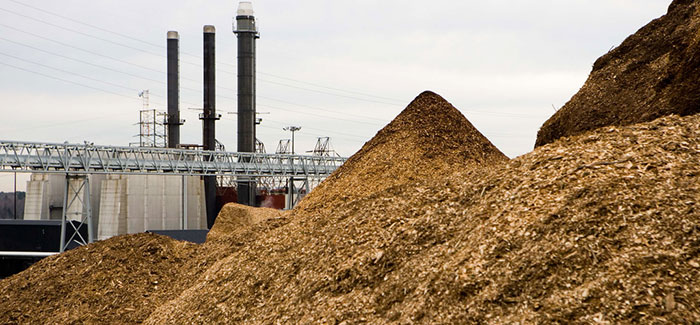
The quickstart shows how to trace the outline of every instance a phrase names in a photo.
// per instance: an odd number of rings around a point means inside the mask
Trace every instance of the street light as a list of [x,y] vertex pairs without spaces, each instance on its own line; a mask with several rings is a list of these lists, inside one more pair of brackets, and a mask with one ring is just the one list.
[[291,131],[292,135],[291,139],[292,149],[292,154],[295,154],[294,147],[294,133],[297,131],[301,130],[301,127],[299,126],[287,126],[289,127],[284,127],[283,130],[287,131]]

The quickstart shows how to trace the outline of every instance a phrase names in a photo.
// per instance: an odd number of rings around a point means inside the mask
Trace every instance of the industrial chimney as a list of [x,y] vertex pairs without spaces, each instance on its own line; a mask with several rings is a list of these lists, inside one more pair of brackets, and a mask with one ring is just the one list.
[[179,106],[179,36],[177,31],[168,31],[167,34],[167,118],[166,122],[167,128],[167,148],[177,148],[180,142],[180,126],[184,121],[180,119]]
[[[216,114],[215,105],[215,27],[210,25],[205,25],[203,29],[203,35],[204,45],[203,50],[204,54],[203,59],[204,74],[203,75],[204,85],[203,112],[200,118],[203,120],[203,150],[212,152],[216,150],[215,129],[215,121],[221,118]],[[207,214],[207,219],[208,229],[213,226],[217,214],[216,207],[216,176],[204,176],[205,194],[205,202]],[[205,157],[211,157],[214,155],[205,155]]]
[[[233,32],[237,35],[238,41],[238,101],[237,105],[238,131],[237,148],[238,152],[255,152],[256,144],[256,128],[255,120],[256,116],[255,89],[255,60],[256,40],[259,36],[255,22],[254,12],[250,1],[240,1],[237,12],[236,21]],[[255,205],[255,180],[244,180],[238,182],[238,202],[242,204],[253,206]]]

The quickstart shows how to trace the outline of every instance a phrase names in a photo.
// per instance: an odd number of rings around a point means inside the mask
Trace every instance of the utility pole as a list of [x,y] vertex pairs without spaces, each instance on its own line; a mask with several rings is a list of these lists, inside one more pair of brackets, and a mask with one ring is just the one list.
[[292,150],[292,154],[295,154],[294,146],[295,140],[295,135],[294,137],[295,132],[301,130],[301,127],[299,126],[287,126],[289,127],[284,127],[283,130],[287,131],[291,131],[292,134],[291,139]]

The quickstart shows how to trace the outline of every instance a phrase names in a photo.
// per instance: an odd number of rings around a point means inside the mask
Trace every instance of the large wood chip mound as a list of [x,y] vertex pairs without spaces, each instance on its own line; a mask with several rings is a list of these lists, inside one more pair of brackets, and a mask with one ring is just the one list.
[[700,321],[700,114],[686,116],[670,115],[653,121],[620,127],[610,126],[559,140],[509,162],[445,100],[429,91],[418,96],[400,115],[289,214],[232,205],[226,206],[206,244],[192,245],[149,234],[120,236],[42,260],[24,272],[0,281],[0,323],[315,323],[689,323]]
[[418,182],[436,177],[448,171],[490,165],[506,161],[508,158],[474,127],[461,112],[439,95],[429,91],[425,91],[416,97],[395,119],[382,129],[355,154],[304,199],[296,209],[306,211],[322,207],[332,207],[337,203],[369,196],[395,186]]
[[611,127],[563,140],[492,168],[464,170],[446,174],[415,187],[395,186],[372,196],[338,204],[331,214],[307,214],[245,246],[209,268],[194,286],[183,292],[181,296],[155,310],[146,324],[177,323],[453,323],[570,322],[679,323],[700,321],[700,155],[700,114],[682,118],[676,115],[628,127]]
[[178,296],[197,277],[184,275],[181,267],[195,258],[195,244],[177,241],[164,236],[143,233],[116,237],[45,258],[24,271],[0,282],[0,324],[55,324],[88,323],[137,323],[142,321],[159,305]]
[[688,115],[700,112],[700,39],[700,0],[675,0],[670,6],[667,15],[653,21],[628,38],[619,46],[597,60],[588,79],[578,93],[562,108],[542,125],[538,133],[535,146],[540,146],[554,141],[564,136],[571,136],[601,127],[613,125],[619,126],[653,120],[659,117],[671,114]]

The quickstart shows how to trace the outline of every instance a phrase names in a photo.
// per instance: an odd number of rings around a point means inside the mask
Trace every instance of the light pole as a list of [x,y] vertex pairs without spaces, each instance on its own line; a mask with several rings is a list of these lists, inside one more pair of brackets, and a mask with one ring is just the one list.
[[299,126],[287,126],[289,127],[284,127],[283,130],[287,131],[291,131],[292,135],[291,139],[292,149],[292,154],[295,154],[294,148],[294,144],[295,140],[294,135],[295,132],[301,130],[301,127]]

